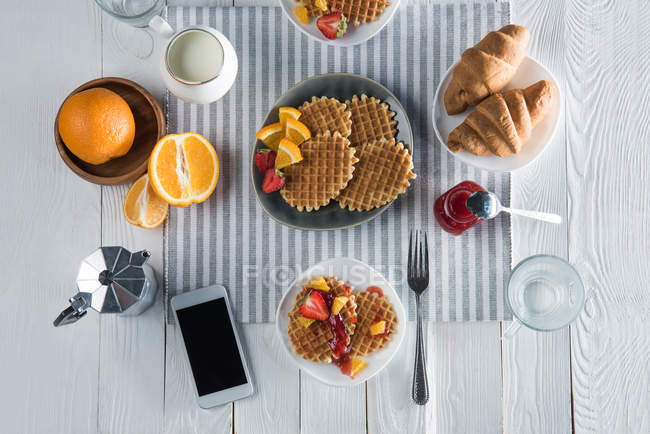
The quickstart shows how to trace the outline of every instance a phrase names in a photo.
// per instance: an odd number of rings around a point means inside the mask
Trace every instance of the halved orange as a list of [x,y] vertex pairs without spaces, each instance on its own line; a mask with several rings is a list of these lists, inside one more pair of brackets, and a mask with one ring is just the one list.
[[277,151],[278,145],[280,141],[284,135],[284,129],[282,124],[278,122],[266,126],[259,130],[255,135],[256,138],[263,142],[266,146],[275,151]]
[[293,142],[298,145],[311,138],[311,133],[307,126],[301,122],[297,120],[289,118],[286,122],[285,137]]
[[213,146],[201,134],[191,133],[184,133],[180,134],[171,134],[161,138],[155,146],[150,156],[148,170],[151,185],[155,191],[163,200],[172,205],[181,207],[206,200],[213,192],[217,183],[219,171],[219,162],[217,154]]
[[275,168],[279,170],[283,168],[296,163],[302,161],[303,157],[299,148],[296,144],[291,141],[287,139],[282,139],[279,145],[277,155],[275,162]]
[[128,223],[145,228],[154,228],[160,225],[167,217],[169,205],[157,195],[150,185],[148,175],[146,174],[136,180],[128,191],[125,197],[123,205],[123,213]]

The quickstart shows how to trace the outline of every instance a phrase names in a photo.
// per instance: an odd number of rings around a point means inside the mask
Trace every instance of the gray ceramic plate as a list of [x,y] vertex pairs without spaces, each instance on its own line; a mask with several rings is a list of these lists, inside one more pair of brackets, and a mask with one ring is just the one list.
[[[404,109],[396,97],[387,89],[373,80],[359,75],[344,73],[330,73],[311,77],[297,84],[282,95],[268,113],[262,125],[278,122],[278,111],[281,106],[299,107],[303,102],[310,100],[312,96],[321,96],[334,97],[343,102],[355,95],[365,94],[385,101],[396,114],[394,118],[397,122],[397,140],[403,142],[412,154],[413,136],[409,120]],[[261,149],[265,147],[262,142],[256,139],[251,158],[251,178],[258,202],[268,215],[281,224],[298,229],[309,230],[331,230],[352,227],[371,220],[383,212],[391,203],[370,211],[360,212],[340,208],[338,202],[333,201],[327,206],[311,212],[301,212],[287,204],[278,192],[267,194],[261,190],[263,177],[254,164],[254,155]]]

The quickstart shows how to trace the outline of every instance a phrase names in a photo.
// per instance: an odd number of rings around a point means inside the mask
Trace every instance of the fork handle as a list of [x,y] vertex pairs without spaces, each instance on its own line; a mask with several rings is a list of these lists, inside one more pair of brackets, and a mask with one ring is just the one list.
[[417,314],[416,323],[416,345],[415,362],[412,389],[412,398],[415,403],[419,405],[425,405],[429,399],[429,392],[426,365],[426,361],[422,327],[422,308],[419,294],[416,297],[416,308]]

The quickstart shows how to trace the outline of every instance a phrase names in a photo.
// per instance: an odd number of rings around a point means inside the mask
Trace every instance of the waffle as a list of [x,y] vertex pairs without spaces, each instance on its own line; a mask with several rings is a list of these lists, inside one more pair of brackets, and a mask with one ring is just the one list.
[[307,9],[308,16],[313,17],[318,17],[324,15],[326,12],[317,7],[315,3],[315,0],[297,0],[298,3],[303,6]]
[[316,136],[305,142],[300,146],[303,158],[301,162],[288,166],[283,169],[286,181],[280,192],[286,202],[300,211],[312,211],[328,204],[331,199],[335,199],[346,186],[352,177],[354,165],[358,160],[355,156],[355,149],[350,146],[349,140],[336,133],[332,136],[328,131],[324,134]]
[[346,104],[351,113],[352,126],[351,130],[350,139],[352,146],[356,146],[383,138],[388,140],[394,138],[397,133],[397,123],[394,119],[395,113],[390,110],[388,104],[379,100],[374,97],[368,97],[363,93],[360,98],[355,94],[350,101],[346,101]]
[[[356,295],[357,315],[357,322],[355,332],[351,339],[351,346],[350,357],[363,357],[379,349],[383,348],[395,332],[396,326],[398,319],[392,305],[385,296],[380,296],[373,292],[363,292],[353,291],[353,295]],[[386,329],[390,332],[386,335],[370,335],[370,326],[375,323],[382,320],[386,321]]]
[[328,0],[329,7],[331,11],[340,11],[348,20],[352,24],[357,25],[376,21],[379,17],[390,4],[390,1],[386,0]]
[[367,211],[383,205],[395,199],[399,194],[404,193],[410,185],[409,181],[417,176],[412,172],[413,166],[412,158],[408,151],[401,142],[395,145],[395,139],[381,139],[374,142],[361,145],[355,148],[359,162],[355,165],[354,176],[345,189],[341,193],[337,199],[341,208],[347,207],[351,210]]
[[347,105],[333,98],[328,98],[323,96],[322,98],[312,97],[311,101],[304,102],[298,109],[302,114],[299,120],[306,125],[313,135],[321,134],[327,131],[334,133],[339,132],[343,137],[347,138],[350,136],[352,123],[350,111],[347,109]]
[[[294,352],[304,359],[316,362],[332,363],[332,353],[328,342],[332,337],[330,326],[328,321],[314,321],[309,327],[305,328],[297,319],[300,315],[298,310],[300,302],[311,290],[304,285],[303,288],[298,294],[293,308],[289,313],[289,321],[287,327],[288,335],[293,348]],[[339,281],[333,277],[325,277],[328,283],[336,296],[349,296],[348,301],[339,313],[342,318],[349,336],[353,336],[356,326],[356,310],[355,295],[351,294],[349,295],[342,286],[343,282]]]

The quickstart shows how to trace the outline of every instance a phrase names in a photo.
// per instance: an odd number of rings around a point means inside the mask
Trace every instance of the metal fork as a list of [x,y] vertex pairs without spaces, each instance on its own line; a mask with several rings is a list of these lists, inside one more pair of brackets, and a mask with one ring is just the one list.
[[408,284],[415,294],[416,302],[417,321],[416,330],[416,348],[412,390],[412,398],[415,403],[419,405],[423,405],[427,403],[429,399],[429,394],[424,343],[422,333],[422,311],[421,296],[427,288],[429,284],[428,246],[426,232],[412,229],[410,233],[408,261],[407,276]]

